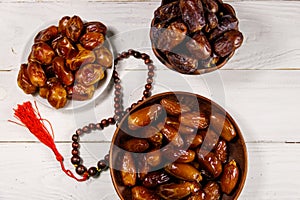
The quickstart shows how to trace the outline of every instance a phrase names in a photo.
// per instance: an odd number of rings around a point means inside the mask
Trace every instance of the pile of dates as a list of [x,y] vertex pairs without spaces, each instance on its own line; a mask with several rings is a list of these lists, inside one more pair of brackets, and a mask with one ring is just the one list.
[[121,186],[127,188],[129,196],[123,199],[144,200],[180,199],[189,200],[218,200],[235,194],[239,183],[241,172],[239,168],[239,164],[229,150],[229,145],[232,141],[237,140],[237,134],[233,125],[226,116],[226,113],[221,114],[216,112],[211,112],[208,106],[202,105],[199,106],[198,101],[191,101],[188,97],[184,97],[179,100],[172,97],[165,97],[157,102],[137,110],[130,114],[123,124],[120,129],[121,136],[119,142],[115,143],[121,150],[117,154],[114,167],[119,175],[116,175]]
[[179,72],[187,74],[198,74],[205,70],[208,71],[223,66],[234,53],[236,49],[240,47],[243,41],[243,36],[238,27],[239,22],[234,11],[233,7],[228,4],[222,2],[222,0],[163,0],[161,5],[154,13],[154,18],[152,21],[152,25],[150,36],[154,51],[158,58],[169,67]]
[[27,94],[33,94],[38,93],[42,98],[46,98],[51,105],[57,109],[65,106],[68,99],[79,100],[81,101],[91,99],[99,83],[106,75],[106,69],[111,68],[113,59],[112,52],[110,52],[108,45],[105,39],[107,28],[102,22],[83,22],[81,18],[77,16],[70,17],[65,15],[59,22],[58,26],[53,25],[41,31],[35,36],[31,51],[28,57],[28,63],[21,65],[17,80],[18,86]]

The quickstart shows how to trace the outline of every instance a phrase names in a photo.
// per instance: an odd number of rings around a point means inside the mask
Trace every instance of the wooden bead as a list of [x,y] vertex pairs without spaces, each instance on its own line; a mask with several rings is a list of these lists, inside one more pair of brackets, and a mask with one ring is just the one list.
[[101,119],[101,124],[103,127],[107,127],[109,124],[108,125],[108,120],[104,119],[102,121]]
[[76,170],[77,174],[82,175],[87,171],[86,167],[82,165],[78,165],[76,168]]
[[75,148],[76,149],[72,149],[72,152],[71,152],[73,156],[75,155],[79,155],[79,150]]
[[72,144],[72,148],[77,149],[78,149],[80,145],[79,144],[78,142],[73,142]]
[[96,128],[96,124],[92,123],[91,123],[88,125],[91,130],[95,130]]
[[76,134],[79,135],[83,134],[82,128],[81,130],[80,128],[76,130]]
[[149,71],[148,74],[149,77],[153,77],[154,76],[154,72],[153,71]]
[[103,170],[106,168],[107,168],[107,162],[104,160],[100,160],[97,164],[98,169]]
[[85,133],[89,133],[91,131],[89,127],[90,126],[84,126],[82,129],[83,132]]
[[148,55],[144,53],[142,53],[141,56],[142,59],[145,60],[149,59],[150,58],[149,55]]
[[147,97],[151,96],[151,92],[149,91],[144,91],[143,93],[144,97],[149,98]]
[[115,119],[113,118],[108,118],[108,123],[112,125],[115,124]]
[[147,90],[151,90],[152,86],[150,83],[147,83],[145,86],[146,91]]
[[80,164],[81,160],[81,159],[78,155],[74,155],[73,157],[72,155],[71,162],[73,165],[77,165]]
[[98,171],[96,167],[90,167],[88,170],[89,177],[90,176],[96,176],[98,173]]
[[96,129],[101,130],[103,129],[103,125],[102,127],[101,123],[97,123],[96,125]]
[[78,134],[73,134],[72,137],[72,141],[77,142],[78,142],[79,138]]

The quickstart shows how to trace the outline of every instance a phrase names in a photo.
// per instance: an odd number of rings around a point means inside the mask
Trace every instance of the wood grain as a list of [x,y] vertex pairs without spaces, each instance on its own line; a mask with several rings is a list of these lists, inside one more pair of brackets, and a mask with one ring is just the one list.
[[[187,91],[197,93],[212,99],[224,107],[236,120],[248,142],[260,141],[275,142],[281,141],[296,142],[300,142],[300,135],[295,133],[300,132],[298,124],[299,119],[297,110],[300,106],[300,96],[298,95],[300,90],[300,71],[284,70],[223,70],[201,76],[182,76],[177,73],[166,70],[157,70],[156,74],[154,87],[152,93],[155,94],[168,91]],[[67,112],[57,111],[38,103],[41,114],[52,122],[56,135],[56,140],[61,141],[69,141],[72,133],[78,128],[92,122],[100,121],[102,118],[112,116],[113,110],[113,91],[109,87],[104,94],[93,104],[82,109]],[[14,77],[16,72],[1,72],[4,76],[0,81],[0,86],[5,90],[7,94],[1,102],[1,111],[6,114],[4,118],[0,119],[0,128],[7,131],[10,134],[4,134],[0,137],[0,141],[30,141],[34,140],[33,136],[27,134],[23,127],[19,127],[6,121],[8,119],[12,119],[13,109],[17,104],[29,100],[35,100],[31,95],[26,95],[16,86]],[[146,77],[146,71],[134,70],[124,70],[120,72],[123,88],[124,96],[123,100],[126,108],[130,105],[140,99]],[[112,126],[108,130],[104,130],[104,136],[96,139],[97,141],[106,140],[110,140],[114,130]],[[96,140],[87,136],[82,140]]]
[[[159,2],[94,2],[87,1],[41,2],[34,4],[34,10],[31,3],[21,1],[17,3],[1,3],[0,11],[1,15],[0,23],[3,28],[0,31],[1,35],[5,35],[6,39],[2,43],[2,51],[7,53],[0,55],[0,70],[7,70],[19,68],[21,60],[26,60],[27,55],[22,55],[26,44],[41,27],[47,23],[51,22],[56,23],[63,15],[78,15],[87,20],[100,20],[109,26],[112,35],[118,38],[117,43],[114,43],[117,52],[131,48],[140,48],[151,52],[149,37],[149,29],[154,10],[159,6]],[[300,24],[299,17],[300,1],[276,1],[276,3],[270,3],[270,1],[235,1],[231,3],[234,7],[240,20],[240,28],[245,37],[245,42],[230,61],[223,69],[298,69],[300,58],[300,45],[299,30]],[[30,49],[31,44],[29,41],[28,45]]]
[[[49,150],[45,147],[38,143],[20,143],[12,144],[0,143],[0,154],[2,161],[0,164],[1,177],[0,186],[0,199],[10,200],[29,199],[35,200],[58,199],[78,200],[85,199],[93,199],[110,200],[118,199],[111,182],[109,172],[105,172],[97,179],[93,178],[86,182],[82,183],[78,183],[66,176],[60,169],[59,164]],[[300,146],[295,144],[271,143],[247,143],[249,162],[248,174],[245,186],[239,199],[297,199],[300,195],[299,189],[300,185],[299,179],[300,177],[300,170],[295,161],[300,155]],[[82,158],[83,156],[87,166],[93,165],[97,160],[107,152],[110,144],[104,143],[83,143]],[[69,161],[70,151],[71,144],[65,143],[58,144],[58,148],[65,157],[65,163],[68,169],[74,170]],[[8,159],[7,152],[10,152]]]

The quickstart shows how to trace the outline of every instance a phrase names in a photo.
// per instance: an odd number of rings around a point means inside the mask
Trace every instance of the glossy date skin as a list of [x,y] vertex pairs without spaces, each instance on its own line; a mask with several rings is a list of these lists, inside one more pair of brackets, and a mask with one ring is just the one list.
[[94,85],[86,86],[83,85],[79,83],[77,83],[72,87],[69,89],[71,90],[70,92],[72,93],[71,98],[75,100],[82,101],[86,100],[91,99],[94,93],[95,89]]
[[180,16],[180,14],[179,1],[175,1],[173,2],[169,2],[171,3],[164,4],[157,9],[154,13],[154,17],[158,20],[160,21],[167,22],[175,18]]
[[27,64],[22,64],[19,71],[17,81],[18,86],[27,94],[32,94],[36,92],[37,91],[37,87],[31,83],[31,82],[28,75],[27,68]]
[[160,104],[164,107],[166,111],[169,115],[178,116],[182,113],[184,113],[190,111],[190,108],[187,106],[183,104],[181,104],[177,101],[169,99],[165,99],[167,98],[160,100]]
[[49,88],[49,91],[47,97],[48,102],[55,108],[58,109],[64,107],[67,102],[67,93],[64,87],[60,84],[56,84]]
[[45,85],[47,78],[46,80],[46,75],[42,67],[39,63],[35,62],[29,62],[27,68],[27,73],[31,83],[35,86],[37,87],[41,87]]
[[186,36],[187,30],[187,28],[184,23],[177,22],[173,22],[165,29],[159,37],[157,43],[157,48],[161,51],[170,51],[184,40]]
[[101,33],[105,35],[107,31],[107,28],[103,23],[99,22],[94,21],[90,22],[84,23],[84,28],[86,33],[90,32]]
[[171,163],[164,168],[168,173],[182,180],[189,181],[195,181],[200,182],[202,179],[201,173],[195,168],[192,165],[184,163]]
[[77,42],[83,30],[83,22],[80,17],[76,16],[71,17],[68,21],[66,25],[66,35],[71,41],[76,42]]
[[181,199],[191,194],[193,187],[194,189],[194,184],[189,182],[186,182],[177,184],[176,183],[164,184],[158,187],[158,195],[164,199]]
[[190,57],[187,55],[183,54],[179,54],[171,52],[167,52],[166,55],[168,60],[176,70],[182,73],[192,73],[196,71],[198,67],[198,63],[197,59]]
[[34,40],[35,43],[40,42],[46,42],[55,38],[58,36],[58,27],[54,26],[51,26],[39,32],[36,36]]
[[105,38],[103,34],[102,33],[92,32],[87,32],[80,38],[80,42],[84,48],[88,50],[92,50],[103,45]]
[[102,66],[97,64],[88,64],[79,68],[75,75],[75,77],[76,83],[80,83],[85,86],[90,86],[94,85],[102,79],[103,79],[105,75]]
[[206,59],[210,57],[212,53],[212,50],[209,42],[206,37],[202,32],[197,32],[186,44],[186,46],[190,53],[194,55],[197,59]]
[[235,161],[236,160],[232,160],[224,166],[223,174],[222,175],[220,179],[220,181],[221,191],[229,195],[233,190],[235,188],[238,181],[239,175],[239,170],[237,165]]
[[163,108],[162,107],[162,106],[158,104],[154,104],[156,105],[149,106],[139,110],[131,114],[128,118],[128,125],[131,130],[135,130],[146,126],[157,119],[161,113]]
[[107,48],[104,46],[99,47],[101,48],[94,49],[95,54],[97,63],[107,68],[113,67],[112,66],[113,60],[113,56],[111,51]]
[[163,171],[154,171],[156,172],[151,172],[146,175],[143,181],[143,185],[148,188],[152,188],[157,187],[157,186],[165,183],[171,180],[171,178],[169,174]]
[[197,31],[201,31],[201,30],[206,24],[206,22],[204,14],[204,9],[201,0],[179,0],[179,6],[182,14],[182,18],[185,23],[189,28],[189,29],[192,33]]
[[136,183],[136,168],[134,162],[134,160],[131,153],[129,152],[125,152],[122,159],[121,168],[121,175],[123,183],[126,186],[134,186]]
[[52,61],[55,56],[55,52],[53,50],[47,43],[43,42],[37,42],[39,43],[35,43],[32,47],[32,49],[28,59],[30,61],[36,62],[42,65],[50,65]]
[[136,186],[131,189],[132,196],[132,200],[160,200],[160,198],[155,192],[148,189],[142,186]]
[[61,81],[64,85],[68,86],[74,83],[74,76],[72,72],[67,68],[65,64],[65,60],[61,57],[55,57],[52,62],[53,70],[55,74]]
[[66,37],[58,36],[60,37],[58,37],[52,41],[52,48],[54,49],[58,56],[62,57],[66,59],[71,59],[77,55],[78,53],[78,51],[75,45]]
[[225,57],[235,51],[235,49],[239,48],[241,45],[243,41],[243,36],[241,33],[241,32],[235,30],[231,30],[226,32],[215,41],[213,47],[215,51],[216,54],[221,57]]
[[208,171],[208,175],[209,175],[214,178],[217,178],[222,173],[222,169],[223,170],[221,161],[217,158],[213,152],[209,152],[204,150],[200,148],[198,148],[196,153],[197,153],[198,162],[200,163],[200,167],[201,165],[207,173]]

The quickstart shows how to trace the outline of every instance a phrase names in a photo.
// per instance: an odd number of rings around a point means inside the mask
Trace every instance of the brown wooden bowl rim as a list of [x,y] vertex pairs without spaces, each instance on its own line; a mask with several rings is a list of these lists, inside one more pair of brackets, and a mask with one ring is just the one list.
[[[191,73],[186,73],[179,71],[175,69],[174,68],[164,57],[163,59],[164,54],[158,50],[155,46],[153,42],[153,37],[152,39],[151,30],[150,32],[150,36],[151,46],[153,51],[155,55],[161,63],[170,69],[174,71],[178,72],[182,74],[193,75],[198,75],[208,73],[216,70],[221,68],[231,59],[235,52],[234,50],[230,55],[228,55],[225,59],[224,57],[224,61],[213,67],[211,67],[203,69],[198,69],[195,71]],[[155,19],[152,19],[151,25],[151,29],[154,25],[154,23]]]
[[[193,93],[180,91],[176,91],[172,92],[165,92],[154,95],[148,98],[142,102],[137,105],[137,106],[124,116],[115,131],[113,137],[111,141],[109,161],[109,166],[114,166],[112,165],[113,161],[113,156],[112,158],[113,152],[113,145],[115,142],[119,131],[121,126],[127,118],[129,114],[133,113],[136,109],[137,110],[146,103],[155,99],[160,99],[167,96],[174,95],[185,95],[189,96],[193,95],[207,103],[210,103],[215,106],[223,112],[226,113],[226,116],[230,121],[234,127],[237,133],[239,139],[242,146],[244,159],[244,169],[242,177],[240,177],[239,184],[235,191],[237,191],[233,199],[237,200],[244,187],[247,175],[248,169],[248,156],[246,144],[244,138],[240,129],[237,124],[233,118],[225,109],[215,102],[201,95]],[[118,188],[119,183],[118,185],[116,178],[115,170],[112,168],[110,168],[110,175],[115,189],[118,195],[121,199],[122,200],[128,200],[123,197]]]

